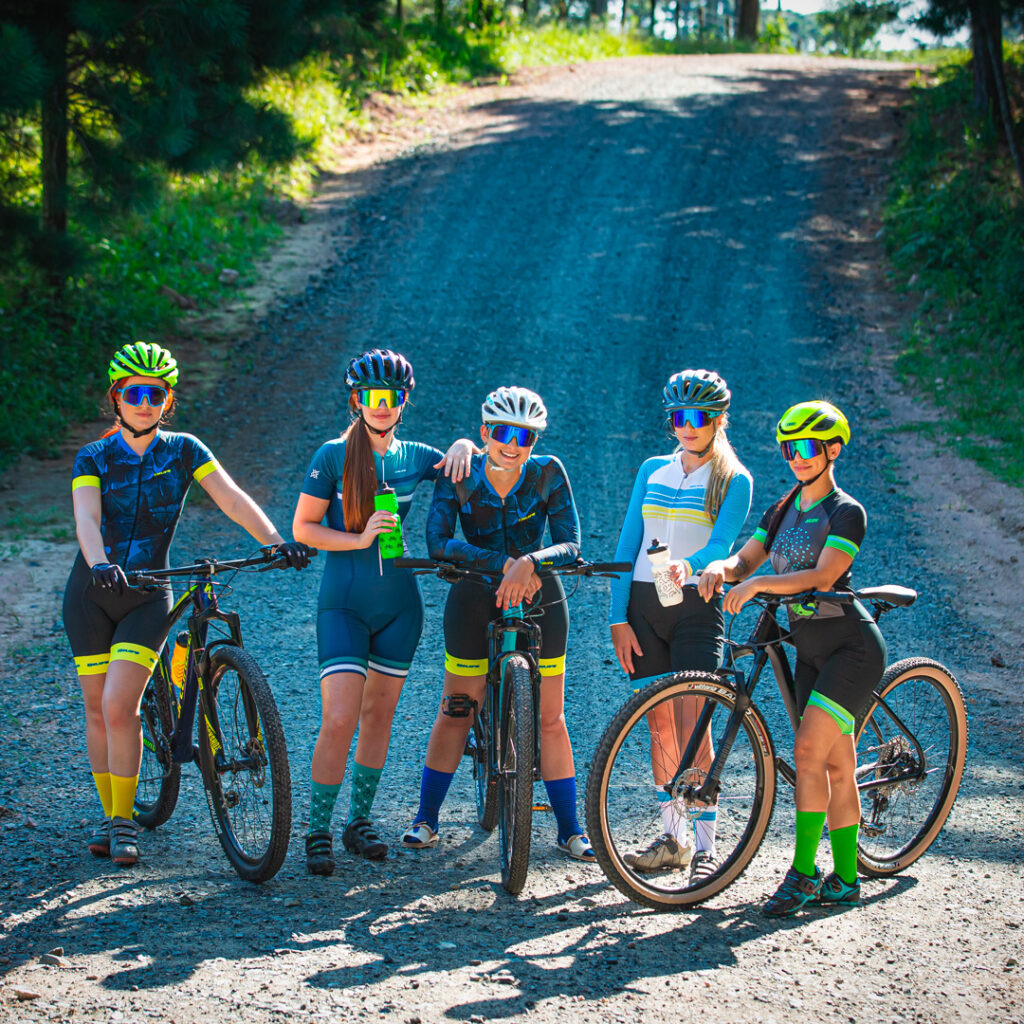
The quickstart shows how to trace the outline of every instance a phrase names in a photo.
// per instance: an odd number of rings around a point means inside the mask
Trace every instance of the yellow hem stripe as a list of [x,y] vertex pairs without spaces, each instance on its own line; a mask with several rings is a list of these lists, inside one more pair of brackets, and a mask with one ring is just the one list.
[[461,658],[452,655],[446,651],[445,656],[445,671],[458,676],[478,676],[486,674],[488,666],[487,658],[474,660]]
[[559,657],[551,659],[540,659],[538,662],[538,669],[541,677],[546,677],[564,674],[565,668],[565,654]]
[[151,672],[159,659],[159,653],[144,646],[126,643],[118,643],[112,648],[110,654],[110,661],[123,660],[143,665]]
[[85,676],[105,673],[107,669],[110,659],[109,652],[104,654],[81,656],[74,657],[76,671],[78,676]]
[[207,476],[220,468],[215,459],[200,466],[193,474],[193,478],[196,482],[200,482]]
[[81,487],[94,487],[99,488],[101,484],[100,476],[83,475],[73,479],[72,488],[73,492]]

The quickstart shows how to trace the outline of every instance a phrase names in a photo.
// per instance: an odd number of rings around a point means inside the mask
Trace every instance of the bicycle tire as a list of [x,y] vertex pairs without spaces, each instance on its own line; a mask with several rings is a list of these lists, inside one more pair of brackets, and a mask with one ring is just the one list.
[[[915,736],[927,759],[924,779],[866,791],[862,797],[862,821],[858,844],[858,863],[862,874],[886,878],[903,870],[924,854],[945,824],[959,790],[966,761],[968,733],[967,712],[962,690],[954,675],[939,662],[924,658],[907,658],[887,667],[877,692]],[[884,777],[884,771],[920,768],[917,751],[876,699],[869,704],[857,731],[858,765],[866,754],[875,760],[858,768],[858,779]]]
[[[291,789],[287,750],[279,714],[269,684],[254,658],[240,647],[221,646],[212,654],[210,678],[204,681],[202,712],[199,725],[200,764],[210,812],[220,843],[240,878],[259,883],[275,876],[286,856],[291,824]],[[221,751],[228,767],[218,771],[215,755]]]
[[[617,712],[602,735],[593,759],[586,787],[586,815],[589,834],[599,865],[615,887],[632,901],[662,912],[697,905],[721,892],[744,872],[756,853],[768,829],[774,807],[777,785],[773,740],[761,713],[753,703],[746,711],[720,779],[717,834],[718,870],[708,877],[692,883],[687,871],[644,872],[631,866],[624,858],[663,831],[660,806],[655,799],[656,784],[652,766],[655,744],[647,716],[664,702],[691,698],[712,702],[711,734],[715,749],[719,750],[721,736],[736,704],[733,686],[712,673],[680,672],[655,681],[636,693]],[[664,756],[664,773],[674,775],[681,751]],[[688,811],[699,813],[702,805],[694,804]]]
[[529,664],[522,655],[512,655],[505,660],[502,672],[501,703],[497,744],[497,763],[498,773],[497,796],[498,824],[502,864],[502,885],[510,894],[517,895],[522,891],[527,876],[531,838],[534,762],[534,707],[532,683]]
[[164,649],[146,684],[140,705],[140,714],[143,744],[139,775],[134,804],[134,818],[145,828],[154,829],[168,820],[174,811],[179,795],[181,765],[173,760],[171,753],[171,738],[174,720],[170,700],[170,657]]
[[482,706],[478,710],[469,735],[470,754],[472,759],[478,823],[483,830],[491,833],[496,826],[498,818],[497,778],[492,774],[491,739],[490,724],[493,718],[492,707],[492,691],[490,686]]

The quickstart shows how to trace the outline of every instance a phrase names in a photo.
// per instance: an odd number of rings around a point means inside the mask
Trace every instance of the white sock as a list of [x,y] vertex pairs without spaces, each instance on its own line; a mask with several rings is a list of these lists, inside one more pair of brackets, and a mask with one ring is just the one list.
[[696,847],[699,852],[706,852],[714,856],[715,852],[717,817],[718,807],[716,805],[704,809],[697,817],[694,825],[696,836]]
[[692,830],[684,801],[680,798],[672,799],[660,788],[657,792],[663,823],[663,831],[677,840],[682,847],[693,846]]

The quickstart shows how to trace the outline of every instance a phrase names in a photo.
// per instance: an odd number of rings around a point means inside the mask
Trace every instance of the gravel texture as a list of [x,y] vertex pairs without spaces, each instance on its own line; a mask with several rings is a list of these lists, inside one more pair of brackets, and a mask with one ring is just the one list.
[[[358,173],[325,212],[334,255],[239,341],[232,363],[256,361],[269,380],[245,403],[208,392],[187,420],[285,530],[309,455],[341,426],[345,361],[369,345],[398,347],[414,361],[418,385],[403,436],[440,444],[477,429],[479,402],[489,388],[514,381],[541,391],[552,423],[541,447],[563,458],[575,488],[589,558],[611,557],[634,473],[644,457],[666,449],[657,398],[667,373],[691,364],[719,369],[734,390],[732,440],[756,479],[749,534],[761,509],[789,484],[769,440],[779,411],[810,394],[827,393],[851,412],[856,438],[840,463],[840,483],[869,507],[869,536],[855,567],[857,583],[901,582],[919,588],[922,600],[882,621],[892,658],[926,653],[950,665],[967,689],[972,722],[969,768],[953,815],[928,856],[894,880],[865,882],[863,908],[770,922],[757,907],[785,870],[794,814],[790,793],[783,791],[767,841],[740,882],[695,912],[656,915],[626,902],[595,870],[557,854],[552,819],[538,814],[528,886],[518,900],[499,888],[497,840],[475,829],[470,775],[461,770],[443,814],[441,846],[423,854],[394,851],[382,865],[341,857],[333,879],[308,878],[302,851],[311,753],[318,722],[314,617],[318,570],[243,579],[233,596],[253,652],[269,673],[285,722],[294,786],[293,844],[280,875],[259,888],[237,880],[214,839],[195,769],[186,769],[178,808],[168,825],[143,837],[143,863],[123,872],[86,854],[84,822],[95,814],[76,683],[60,628],[58,594],[74,545],[36,538],[5,546],[4,593],[11,615],[1,665],[4,698],[0,775],[0,1019],[137,1021],[390,1019],[406,1022],[507,1019],[813,1021],[1022,1021],[1022,729],[1019,588],[980,603],[964,575],[997,560],[1010,585],[1020,578],[1019,495],[1006,494],[1001,526],[952,484],[970,471],[944,453],[909,445],[897,429],[911,406],[885,370],[902,311],[880,280],[874,218],[907,71],[894,65],[754,56],[617,61],[527,74],[511,86],[465,93],[448,123],[433,113],[432,141]],[[386,839],[396,841],[415,808],[420,765],[440,686],[442,584],[427,581],[425,635],[401,702],[375,815]],[[589,757],[608,718],[629,693],[606,638],[607,585],[585,581],[571,603],[567,712],[582,792]],[[176,559],[248,551],[237,530],[204,501],[191,501],[176,543]],[[67,465],[38,469],[45,500],[65,502]],[[759,695],[783,751],[789,742],[768,688]],[[420,554],[426,492],[406,528]]]

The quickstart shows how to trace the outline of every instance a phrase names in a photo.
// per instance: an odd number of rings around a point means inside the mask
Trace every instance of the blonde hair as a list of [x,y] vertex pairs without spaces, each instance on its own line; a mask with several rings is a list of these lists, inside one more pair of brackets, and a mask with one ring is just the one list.
[[[724,412],[714,420],[716,428],[712,446],[712,453],[709,463],[710,467],[708,483],[705,490],[704,509],[707,516],[714,522],[717,517],[733,477],[745,471],[727,438],[728,413]],[[675,451],[683,451],[681,443]]]

